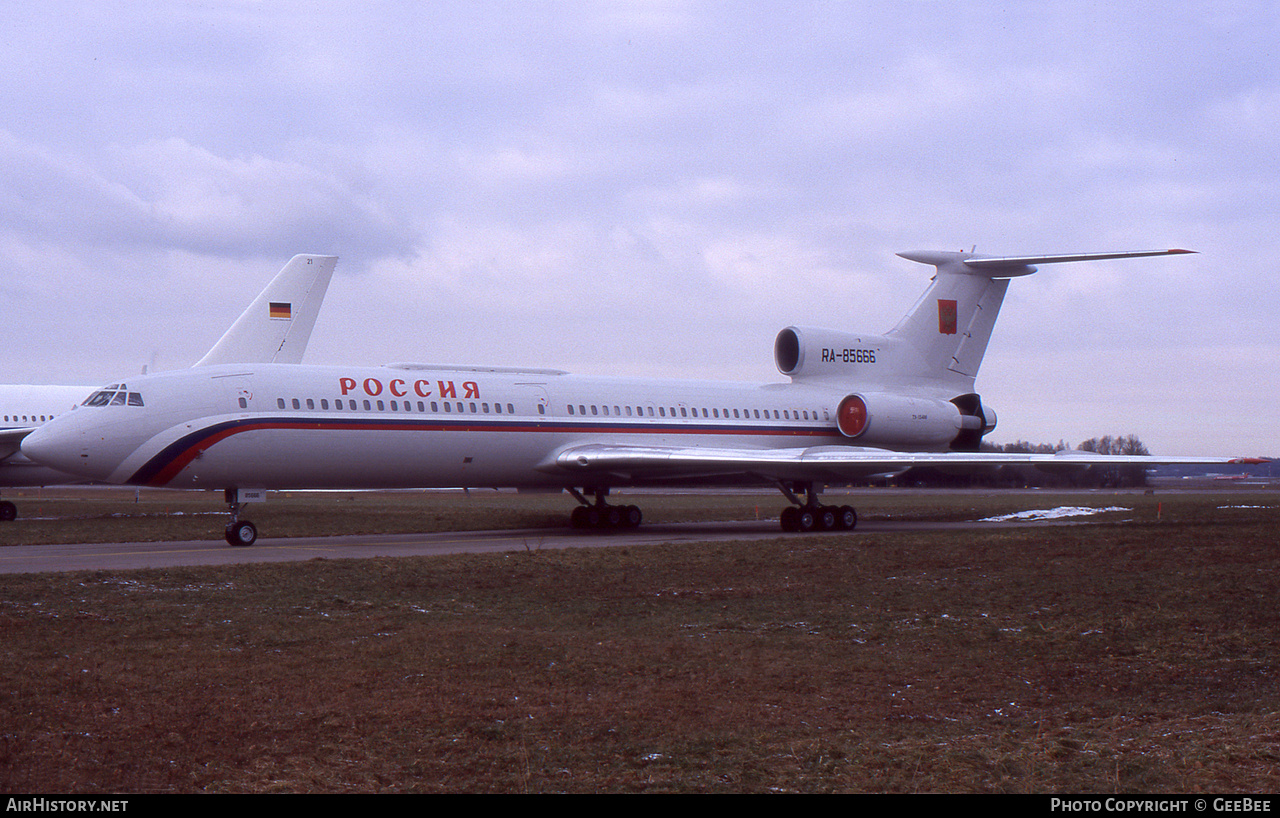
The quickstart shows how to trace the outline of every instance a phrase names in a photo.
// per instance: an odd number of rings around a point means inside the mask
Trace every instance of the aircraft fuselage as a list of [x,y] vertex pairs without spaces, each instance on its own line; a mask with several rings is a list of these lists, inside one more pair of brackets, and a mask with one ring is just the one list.
[[[597,442],[640,446],[768,450],[851,445],[836,426],[835,413],[847,390],[808,384],[752,384],[586,377],[550,370],[382,367],[372,368],[261,365],[216,367],[132,378],[127,387],[139,400],[104,401],[102,406],[81,406],[58,427],[57,441],[45,439],[46,448],[73,454],[63,465],[106,482],[180,488],[225,488],[232,485],[275,489],[441,487],[562,487],[577,483],[556,460],[560,451]],[[662,482],[663,476],[616,473],[606,480],[611,485]],[[959,430],[959,420],[941,421],[949,431],[934,449],[941,450]]]

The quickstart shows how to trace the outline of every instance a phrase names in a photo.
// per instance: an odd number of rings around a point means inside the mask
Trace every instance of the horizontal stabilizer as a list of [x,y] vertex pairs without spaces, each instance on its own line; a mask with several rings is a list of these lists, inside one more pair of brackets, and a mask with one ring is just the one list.
[[1164,249],[1166,250],[1112,252],[1077,254],[1057,254],[1032,256],[984,257],[970,253],[938,251],[918,251],[898,253],[901,258],[936,266],[953,265],[959,272],[976,271],[988,276],[1000,278],[1021,276],[1035,272],[1034,265],[1041,264],[1135,258],[1143,257],[1194,254],[1195,251],[1180,249]]
[[989,258],[974,257],[964,260],[965,266],[995,275],[1000,275],[999,271],[1028,268],[1034,269],[1033,265],[1069,262],[1092,261],[1187,254],[1196,252],[1183,249],[1169,249],[1167,250],[1080,254],[1065,254],[1038,256]]

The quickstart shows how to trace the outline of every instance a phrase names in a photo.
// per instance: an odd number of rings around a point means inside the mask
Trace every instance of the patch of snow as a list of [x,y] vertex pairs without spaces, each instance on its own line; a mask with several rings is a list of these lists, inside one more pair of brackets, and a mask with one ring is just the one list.
[[1108,507],[1104,508],[1088,507],[1059,507],[1054,509],[1032,510],[985,518],[980,522],[997,522],[1013,520],[1046,520],[1080,516],[1085,516],[1108,512],[1128,512],[1130,508],[1120,507]]

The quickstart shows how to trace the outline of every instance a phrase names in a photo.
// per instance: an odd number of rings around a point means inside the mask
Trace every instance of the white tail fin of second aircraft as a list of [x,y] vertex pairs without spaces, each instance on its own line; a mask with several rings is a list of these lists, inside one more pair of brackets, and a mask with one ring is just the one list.
[[294,256],[212,348],[195,366],[241,363],[300,363],[306,348],[338,257],[302,254]]
[[970,391],[983,358],[1010,279],[1036,272],[1037,264],[1183,254],[1194,251],[1173,249],[1154,251],[1014,257],[983,257],[963,252],[911,252],[898,254],[903,258],[935,266],[937,271],[932,284],[911,310],[885,337],[907,346],[912,352],[901,359],[908,371],[896,373],[912,381],[951,385],[962,391]]

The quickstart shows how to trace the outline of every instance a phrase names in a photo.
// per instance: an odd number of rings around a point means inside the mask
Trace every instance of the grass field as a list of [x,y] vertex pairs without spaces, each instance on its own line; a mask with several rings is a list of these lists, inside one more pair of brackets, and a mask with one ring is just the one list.
[[[575,502],[566,494],[524,494],[477,490],[468,493],[429,491],[367,492],[272,492],[268,503],[247,505],[246,513],[266,537],[563,527]],[[18,505],[20,519],[0,526],[0,546],[18,544],[221,540],[228,517],[221,492],[164,490],[103,487],[18,490],[3,495]],[[1082,505],[1127,507],[1130,513],[1101,515],[1100,519],[1159,520],[1171,499],[1180,498],[1179,514],[1188,515],[1229,501],[1213,498],[1254,496],[1247,488],[1203,493],[1131,490],[1120,492],[992,491],[988,492],[861,489],[844,496],[833,490],[825,502],[854,504],[863,520],[972,520],[1035,508]],[[611,502],[640,504],[647,523],[729,520],[775,519],[786,502],[776,490],[730,494],[709,493],[612,495]],[[1274,498],[1280,495],[1272,490],[1260,496]]]
[[[10,792],[1272,792],[1280,782],[1280,587],[1280,496],[1239,491],[1220,494],[1091,495],[886,493],[856,498],[865,518],[969,519],[1064,504],[1128,508],[1088,525],[937,534],[791,535],[761,542],[511,552],[505,554],[0,577],[0,788]],[[392,530],[511,518],[512,525],[562,524],[565,497],[406,495],[281,496],[254,512],[262,526],[303,533],[325,514],[347,526]],[[6,541],[68,525],[109,530],[105,538],[153,524],[187,539],[204,525],[221,534],[220,498],[205,494],[139,498],[139,519],[112,517],[130,496],[14,497],[24,515]],[[775,515],[781,504],[772,496],[645,498],[647,520]]]

